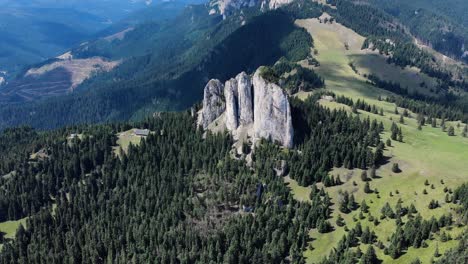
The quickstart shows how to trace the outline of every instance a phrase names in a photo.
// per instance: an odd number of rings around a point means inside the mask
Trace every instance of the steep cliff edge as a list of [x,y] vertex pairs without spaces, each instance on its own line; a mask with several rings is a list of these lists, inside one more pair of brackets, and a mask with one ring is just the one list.
[[225,111],[226,106],[224,97],[223,92],[224,85],[218,80],[210,80],[206,86],[205,85],[204,91],[203,108],[199,114],[198,119],[198,125],[203,127],[205,129],[216,119]]
[[214,14],[218,13],[226,16],[235,11],[244,8],[252,7],[257,6],[263,10],[276,9],[284,5],[291,3],[294,0],[212,0],[209,5],[213,8],[210,10],[210,14]]
[[[203,109],[199,112],[198,119],[198,124],[206,130],[214,120],[223,122],[226,129],[232,133],[235,139],[242,140],[251,139],[254,143],[260,139],[265,139],[277,142],[283,146],[289,148],[293,147],[293,129],[292,124],[291,111],[287,95],[283,89],[277,85],[269,82],[262,77],[262,67],[260,67],[252,77],[243,72],[226,82],[224,86],[217,80],[210,80],[206,86],[204,92]],[[217,119],[223,115],[224,114],[223,118]]]
[[286,92],[277,85],[272,83],[268,83],[261,75],[261,67],[254,75],[253,79],[254,93],[254,139],[264,138],[270,140],[279,142],[284,146],[290,148],[293,146],[293,130],[291,112],[290,106]]

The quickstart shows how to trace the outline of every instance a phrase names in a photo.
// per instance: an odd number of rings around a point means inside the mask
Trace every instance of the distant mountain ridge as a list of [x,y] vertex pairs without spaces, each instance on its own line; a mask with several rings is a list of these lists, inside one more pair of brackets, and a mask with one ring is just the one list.
[[[70,48],[86,40],[93,39],[97,33],[115,24],[139,10],[158,5],[155,1],[134,0],[136,1],[123,0],[109,1],[104,0],[64,1],[39,0],[27,1],[20,1],[0,0],[0,54],[0,71],[7,71],[9,79],[25,65],[37,63],[58,55]],[[185,3],[190,1],[173,1],[176,2]]]
[[[430,88],[423,82],[416,84],[426,89],[429,94],[436,94],[438,98],[428,98],[428,100],[443,100],[444,104],[452,103],[468,89],[465,77],[468,73],[467,67],[436,52],[432,53],[421,49],[404,23],[382,7],[376,7],[370,0],[365,3],[347,0],[309,1],[305,0],[281,1],[220,0],[201,5],[191,5],[184,9],[170,3],[161,5],[170,8],[163,9],[166,16],[160,19],[150,8],[135,13],[119,23],[97,34],[98,37],[70,50],[74,59],[87,59],[97,57],[110,61],[123,61],[109,72],[104,71],[90,76],[70,94],[20,105],[17,97],[13,98],[14,105],[0,105],[0,127],[27,124],[43,128],[50,128],[67,124],[89,123],[141,118],[158,111],[187,109],[200,99],[200,91],[209,79],[213,78],[225,81],[241,71],[251,73],[261,65],[272,65],[283,56],[294,62],[305,59],[310,63],[317,63],[309,54],[309,47],[303,31],[293,23],[299,19],[317,18],[326,13],[334,19],[322,22],[329,23],[337,22],[367,38],[362,48],[377,51],[391,64],[401,67],[412,67],[436,79]],[[456,102],[462,108],[464,99]],[[442,64],[446,58],[449,63]]]

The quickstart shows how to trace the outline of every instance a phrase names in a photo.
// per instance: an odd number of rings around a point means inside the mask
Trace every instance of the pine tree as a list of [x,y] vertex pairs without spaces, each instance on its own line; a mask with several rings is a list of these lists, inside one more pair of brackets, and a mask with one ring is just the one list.
[[439,248],[438,250],[438,245],[436,245],[436,248],[434,253],[434,257],[438,258],[439,256],[440,258]]
[[386,144],[389,148],[390,147],[392,146],[391,139],[387,139]]
[[399,122],[401,124],[405,124],[404,117],[403,115],[400,115]]
[[404,109],[403,116],[405,117],[409,117],[410,116],[408,110],[406,109]]
[[455,130],[453,126],[450,126],[447,133],[448,133],[449,136],[455,136]]
[[401,128],[398,130],[398,134],[397,139],[399,142],[403,142],[403,136]]
[[339,208],[339,209],[342,213],[346,213],[346,214],[350,212],[351,211],[348,206],[349,202],[349,196],[348,192],[344,191],[346,192],[341,193],[341,197],[342,197],[340,201]]
[[368,213],[369,206],[367,204],[365,200],[363,200],[360,207],[362,212],[364,213]]
[[376,171],[376,170],[375,166],[372,166],[370,170],[370,177],[373,179],[377,178]]
[[439,207],[439,205],[438,201],[434,200],[431,200],[428,207],[430,209],[434,209]]
[[370,246],[369,246],[366,252],[362,257],[360,262],[358,263],[363,264],[376,264],[380,263],[380,261],[377,257],[375,251],[375,250],[372,245]]
[[445,197],[445,202],[447,203],[449,203],[453,200],[450,199],[450,195],[447,193]]
[[336,222],[337,226],[341,227],[345,225],[345,222],[343,217],[339,214],[338,215]]
[[372,193],[372,190],[371,190],[369,182],[368,181],[365,183],[364,190],[363,189],[364,193],[368,193],[366,194]]
[[363,170],[365,171],[362,171],[361,176],[361,180],[365,182],[369,180],[368,178],[367,171]]

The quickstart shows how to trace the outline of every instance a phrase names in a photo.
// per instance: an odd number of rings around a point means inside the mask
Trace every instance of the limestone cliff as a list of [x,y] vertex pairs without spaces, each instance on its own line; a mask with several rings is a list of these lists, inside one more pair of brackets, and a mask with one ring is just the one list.
[[226,15],[233,11],[241,9],[241,8],[252,7],[256,5],[261,1],[259,0],[213,0],[215,1],[211,1],[210,6],[214,7],[211,9],[210,14],[218,13],[224,15]]
[[234,12],[234,11],[242,9],[242,8],[258,6],[261,10],[276,9],[284,5],[291,3],[294,0],[212,0],[209,5],[213,8],[210,10],[210,14],[214,14],[218,13],[224,16],[228,15]]
[[278,141],[284,146],[290,148],[293,146],[293,130],[290,106],[286,92],[275,84],[269,83],[261,77],[261,69],[258,69],[254,75],[253,80],[253,86],[255,87],[254,96],[254,138],[256,139],[263,138],[274,141]]
[[218,80],[211,80],[205,88],[204,95],[203,108],[199,113],[199,124],[206,129],[215,119],[219,118],[224,120],[225,128],[233,134],[235,139],[244,140],[249,137],[255,142],[262,138],[277,142],[283,146],[289,148],[293,146],[293,131],[291,113],[290,107],[287,95],[278,85],[268,82],[260,76],[263,69],[259,68],[252,78],[244,72],[227,81],[224,87],[224,94],[220,94],[220,90],[223,86]]
[[239,115],[239,125],[247,125],[253,122],[254,118],[253,111],[253,102],[252,79],[245,72],[241,72],[236,78],[238,86],[238,96],[239,96],[238,100],[239,104],[238,108],[240,112]]
[[222,83],[218,80],[210,80],[204,89],[203,109],[201,111],[198,117],[198,125],[203,127],[205,129],[217,118],[225,111],[225,101],[223,93],[224,87]]
[[233,131],[236,130],[239,124],[238,119],[238,109],[239,111],[238,102],[238,87],[237,80],[235,79],[231,79],[226,82],[224,90],[224,95],[226,99],[226,110],[225,121],[226,127],[229,131]]
[[272,9],[276,9],[284,5],[291,3],[294,0],[269,0],[269,8]]

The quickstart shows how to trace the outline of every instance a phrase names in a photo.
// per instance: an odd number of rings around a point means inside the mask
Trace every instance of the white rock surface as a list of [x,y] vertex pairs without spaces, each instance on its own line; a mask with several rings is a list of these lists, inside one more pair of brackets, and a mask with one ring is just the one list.
[[293,130],[291,112],[290,106],[287,95],[278,85],[265,81],[260,75],[261,69],[258,69],[254,75],[253,79],[254,93],[254,139],[258,139],[263,138],[277,142],[278,142],[285,147],[291,148],[293,145]]
[[252,81],[251,77],[244,72],[243,72],[236,76],[238,89],[239,121],[239,125],[247,125],[253,122],[254,115],[253,114],[253,94]]
[[237,101],[238,95],[238,87],[237,83],[238,83],[236,79],[231,79],[226,82],[224,90],[224,95],[226,99],[226,117],[225,115],[226,128],[230,131],[232,131],[236,130],[239,124],[238,119],[238,99]]
[[[276,9],[284,5],[292,2],[294,0],[213,0],[209,3],[211,7],[217,7],[219,14],[226,16],[233,12],[242,8],[251,7],[258,5],[261,10],[268,9]],[[213,14],[212,8],[210,11],[210,15]]]
[[210,80],[206,86],[205,85],[204,91],[203,108],[198,118],[198,125],[206,129],[210,123],[211,123],[221,115],[225,110],[225,102],[223,93],[224,87],[222,83],[218,80]]
[[[234,78],[227,81],[224,87],[224,94],[220,94],[223,86],[218,80],[211,80],[205,88],[204,94],[203,109],[199,112],[198,123],[206,130],[215,119],[218,124],[223,119],[225,128],[233,134],[235,138],[241,141],[251,137],[254,143],[262,138],[277,142],[283,146],[289,148],[293,147],[293,130],[290,105],[287,94],[276,84],[269,83],[260,76],[261,68],[255,72],[253,79],[244,72],[241,73]],[[220,123],[215,126],[219,127]]]
[[272,9],[276,9],[282,6],[290,3],[294,1],[295,0],[270,0],[269,3],[269,8]]

